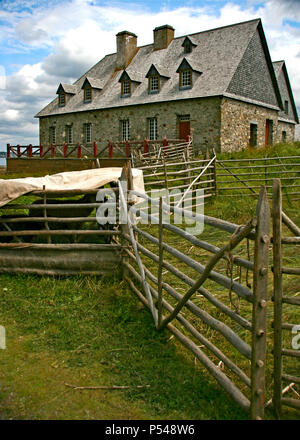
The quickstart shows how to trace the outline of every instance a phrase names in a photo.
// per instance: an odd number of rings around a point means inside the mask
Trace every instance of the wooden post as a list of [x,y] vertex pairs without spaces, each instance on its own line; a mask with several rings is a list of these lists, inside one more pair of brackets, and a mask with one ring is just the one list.
[[266,352],[267,309],[268,270],[269,248],[269,242],[270,212],[269,208],[266,188],[262,186],[260,192],[256,210],[257,221],[255,243],[253,283],[253,291],[254,297],[252,317],[252,346],[251,369],[251,418],[255,420],[263,419],[264,415],[265,397],[265,374]]
[[8,142],[7,147],[7,158],[10,158],[10,145]]
[[40,145],[40,158],[44,157],[43,156],[43,147],[44,146]]
[[32,157],[32,144],[29,144],[28,148],[27,146],[27,155],[28,157]]
[[[47,203],[47,201],[46,188],[44,184],[43,187],[43,193],[44,191],[43,200],[44,205],[48,204]],[[43,209],[43,214],[44,218],[47,218],[47,209],[45,205]],[[50,230],[49,225],[47,221],[45,221],[45,229]],[[47,239],[47,240],[50,245],[51,241],[51,236],[49,235],[48,234]]]
[[128,140],[127,139],[125,146],[126,157],[130,157],[130,145]]
[[113,156],[113,145],[111,141],[109,141],[108,146],[108,152],[109,158],[112,158]]
[[20,145],[18,143],[17,148],[17,156],[20,157],[21,155]]
[[273,227],[273,277],[274,323],[274,380],[273,401],[275,413],[277,418],[281,417],[282,380],[282,251],[281,247],[282,227],[282,199],[280,179],[273,179],[272,207]]
[[149,146],[148,141],[149,140],[145,139],[143,144],[144,150],[144,154],[148,154],[149,150]]
[[64,141],[63,148],[64,154],[64,158],[68,157],[67,156],[67,153],[68,147],[66,143]]
[[54,158],[55,156],[55,147],[51,142],[51,147],[50,145],[51,151],[51,158]]
[[162,320],[162,280],[163,258],[163,230],[162,219],[163,215],[162,204],[162,197],[160,197],[159,200],[159,254],[158,279],[158,306],[157,304],[158,314],[157,327],[159,328],[161,324]]
[[215,196],[217,196],[217,177],[216,160],[216,155],[215,150],[213,150],[213,154],[215,157],[215,159],[213,163],[213,174],[214,184]]
[[77,158],[82,158],[82,148],[80,144],[80,142],[78,142],[77,147]]
[[164,138],[163,141],[163,146],[164,156],[167,157],[168,155],[168,142],[167,138]]
[[93,156],[96,157],[97,157],[98,151],[97,147],[97,143],[98,142],[94,141],[93,146]]

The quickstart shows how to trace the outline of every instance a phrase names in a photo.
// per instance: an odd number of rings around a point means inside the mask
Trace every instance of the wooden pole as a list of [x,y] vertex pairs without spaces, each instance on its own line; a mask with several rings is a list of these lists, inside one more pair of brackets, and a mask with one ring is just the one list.
[[159,202],[159,255],[158,276],[158,304],[157,309],[158,307],[158,321],[157,326],[160,327],[162,319],[162,271],[163,265],[162,267],[163,261],[163,230],[162,219],[163,215],[162,204],[162,197],[160,197]]
[[252,348],[251,371],[251,418],[255,420],[263,419],[264,415],[265,397],[265,375],[266,353],[267,308],[266,308],[268,296],[267,294],[268,284],[268,272],[269,244],[270,240],[269,236],[270,218],[270,214],[266,189],[263,185],[261,188],[256,211],[257,220],[255,244],[253,283],[254,299],[252,317]]
[[274,307],[274,380],[273,401],[275,413],[277,418],[281,418],[282,380],[282,298],[282,248],[281,244],[282,230],[282,199],[280,179],[273,179],[272,206],[273,228],[273,285]]
[[[47,218],[47,206],[46,208],[47,203],[47,199],[46,188],[44,184],[43,187],[43,192],[44,190],[43,200],[45,207],[44,205],[43,212],[44,218]],[[49,226],[48,222],[45,219],[45,227],[48,231],[50,229]],[[51,241],[51,236],[49,235],[48,234],[47,239],[47,240],[50,245]]]

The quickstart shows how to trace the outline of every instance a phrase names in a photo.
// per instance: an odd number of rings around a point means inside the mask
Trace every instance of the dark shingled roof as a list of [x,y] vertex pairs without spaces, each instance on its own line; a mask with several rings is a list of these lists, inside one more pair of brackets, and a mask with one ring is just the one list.
[[[286,97],[290,101],[292,108],[293,116],[292,120],[290,110],[288,115],[281,111],[279,114],[279,119],[291,120],[299,125],[299,120],[295,103],[290,83],[286,67],[284,60],[273,62],[273,66],[278,83],[281,95],[284,101]],[[285,80],[285,84],[281,81],[284,79]]]
[[[77,94],[70,98],[64,107],[59,107],[57,97],[35,116],[39,117],[91,110],[113,108],[141,104],[226,95],[226,91],[251,39],[261,23],[260,18],[245,22],[197,33],[190,35],[191,39],[196,46],[190,54],[185,54],[182,45],[186,36],[174,38],[167,48],[154,51],[153,44],[140,47],[137,53],[132,60],[126,71],[131,79],[140,82],[129,98],[121,97],[121,89],[119,81],[123,71],[116,70],[116,53],[106,56],[75,82],[74,86],[77,90]],[[191,66],[202,73],[195,78],[192,89],[179,90],[179,75],[176,71],[185,57]],[[147,73],[153,64],[161,74],[166,75],[170,78],[165,83],[159,93],[149,95]],[[86,77],[100,80],[104,87],[90,103],[83,103],[83,92],[81,88]]]

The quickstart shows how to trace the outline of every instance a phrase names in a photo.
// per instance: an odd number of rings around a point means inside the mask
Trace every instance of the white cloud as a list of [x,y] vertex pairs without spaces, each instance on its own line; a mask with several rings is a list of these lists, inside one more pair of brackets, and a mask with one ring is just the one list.
[[[148,6],[135,7],[123,5],[111,6],[95,5],[91,0],[65,0],[59,1],[51,0],[49,4],[42,2],[38,8],[33,8],[34,0],[21,3],[28,8],[18,8],[19,0],[3,3],[7,6],[0,11],[0,19],[5,23],[0,29],[0,46],[4,52],[13,51],[27,52],[29,61],[31,50],[48,47],[48,55],[37,63],[26,64],[15,73],[7,77],[5,90],[0,90],[0,108],[11,113],[6,114],[0,109],[0,121],[5,119],[9,125],[0,124],[1,137],[0,142],[5,138],[7,142],[19,136],[23,128],[25,138],[33,142],[38,142],[38,125],[33,116],[54,97],[59,82],[72,82],[103,57],[116,50],[115,33],[126,29],[137,34],[139,45],[152,43],[154,27],[168,23],[176,29],[177,36],[261,17],[273,61],[285,58],[296,101],[300,105],[300,83],[299,48],[300,30],[285,23],[285,20],[296,20],[300,22],[300,2],[296,0],[266,0],[262,7],[260,2],[249,0],[248,6],[243,8],[232,1],[225,4],[217,13],[209,3],[208,6],[171,8],[166,7],[158,12],[152,12]],[[12,115],[17,118],[18,125],[13,131],[13,125],[16,121]],[[0,69],[0,81],[3,76]]]

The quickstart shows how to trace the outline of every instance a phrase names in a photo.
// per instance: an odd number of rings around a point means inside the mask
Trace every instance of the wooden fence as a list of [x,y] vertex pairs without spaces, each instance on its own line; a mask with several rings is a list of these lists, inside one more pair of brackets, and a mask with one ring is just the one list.
[[[300,358],[300,349],[291,348],[291,337],[287,337],[286,333],[293,336],[293,330],[300,332],[300,315],[296,313],[296,309],[300,307],[299,288],[300,267],[291,266],[292,259],[290,255],[289,259],[285,247],[292,247],[290,254],[299,254],[299,249],[293,248],[295,246],[300,245],[300,229],[282,210],[282,199],[281,184],[279,179],[275,179],[273,185],[272,211],[273,221],[273,274],[274,328],[274,390],[273,401],[276,414],[279,419],[282,411],[282,405],[286,405],[296,409],[300,409],[300,394],[293,388],[296,384],[300,385],[300,367],[295,364],[294,360]],[[286,226],[287,230],[293,236],[284,236],[282,232],[282,225]],[[284,397],[284,392],[292,389],[294,398]],[[288,320],[298,319],[298,322],[293,323]],[[289,383],[288,387],[283,388],[283,383]],[[284,292],[288,289],[288,294]],[[297,347],[300,348],[300,342]],[[283,282],[288,278],[286,283]]]
[[151,156],[157,155],[160,150],[163,149],[165,156],[173,157],[183,150],[186,151],[186,145],[192,146],[191,139],[189,136],[187,140],[171,139],[166,138],[154,141],[146,139],[142,140],[115,141],[111,140],[94,142],[83,144],[80,142],[74,143],[70,143],[42,145],[35,146],[31,144],[27,145],[15,145],[7,144],[7,149],[6,158],[26,158],[31,159],[39,157],[43,159],[58,158],[70,158],[75,157],[79,158],[122,157],[132,157],[137,161],[143,160],[143,156],[151,161]]
[[281,178],[283,193],[281,195],[294,198],[300,195],[300,156],[285,156],[281,157],[250,158],[244,159],[218,159],[216,163],[217,171],[217,185],[218,193],[224,197],[239,197],[246,194],[258,195],[258,191],[261,185],[265,185],[270,198],[272,194],[272,182],[274,178]]
[[[194,216],[199,221],[203,221],[208,226],[231,234],[226,244],[220,248],[215,245],[197,238],[193,235],[172,224],[162,223],[163,211],[171,213],[183,213],[191,217],[193,213],[166,204],[161,199],[151,199],[146,195],[134,192],[135,195],[145,199],[152,204],[159,204],[159,218],[131,206],[130,213],[134,212],[139,217],[157,224],[152,233],[136,225],[136,218],[130,218],[122,235],[131,246],[125,250],[127,257],[123,257],[124,277],[133,291],[150,310],[158,331],[166,327],[184,346],[188,348],[238,404],[255,419],[262,419],[264,415],[265,395],[266,333],[266,317],[269,241],[269,208],[265,189],[261,189],[257,208],[257,215],[245,225],[238,225],[207,216]],[[204,250],[213,255],[206,259],[205,265],[168,243],[164,236],[167,232],[175,235],[175,241],[180,243],[181,250],[184,242],[198,249],[197,253]],[[252,240],[254,248],[254,262],[239,255],[233,255],[233,250],[246,240]],[[233,267],[243,268],[247,271],[253,272],[252,287],[232,278]],[[234,361],[208,337],[212,332],[219,332],[221,347],[224,339],[235,350]],[[207,279],[211,281],[218,290],[226,289],[229,305],[219,299],[221,295],[215,295],[202,286]],[[216,265],[223,259],[230,263],[231,277],[223,275]],[[119,182],[120,199],[125,209],[126,197]],[[248,318],[242,315],[240,302],[245,302]],[[191,297],[196,295],[203,300],[200,307]],[[238,306],[233,308],[233,295],[236,295]],[[238,365],[239,361],[245,367],[246,371]],[[218,316],[222,313],[229,321]],[[209,305],[214,309],[208,313]],[[178,290],[185,290],[183,295]],[[214,364],[217,359],[220,365]],[[228,372],[223,371],[224,365]],[[204,349],[199,348],[199,342]]]
[[43,191],[35,191],[26,196],[9,203],[0,208],[0,273],[32,273],[42,275],[75,275],[79,273],[87,275],[101,275],[107,273],[115,273],[120,263],[120,259],[116,251],[120,249],[120,244],[112,243],[111,238],[120,234],[120,229],[112,224],[102,228],[97,221],[101,220],[96,215],[96,210],[101,206],[100,202],[96,202],[96,194],[98,190],[84,191],[67,191],[56,193],[44,189]]

